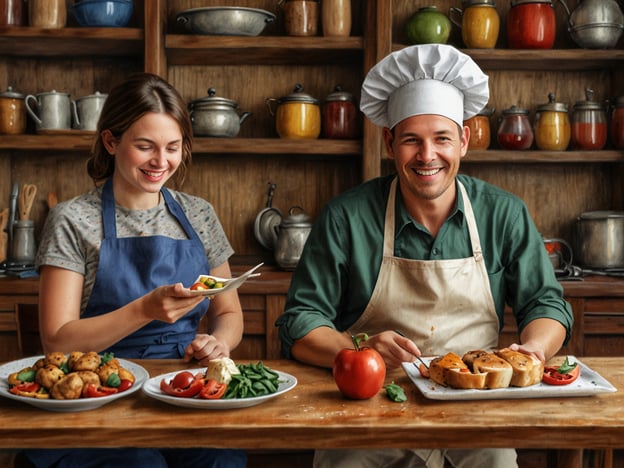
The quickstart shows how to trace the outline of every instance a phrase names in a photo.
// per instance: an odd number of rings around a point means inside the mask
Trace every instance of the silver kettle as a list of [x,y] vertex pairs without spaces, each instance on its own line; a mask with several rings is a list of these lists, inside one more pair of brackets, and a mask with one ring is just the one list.
[[289,211],[289,216],[283,219],[279,225],[275,227],[277,238],[274,248],[274,255],[277,262],[280,267],[286,270],[294,270],[300,258],[312,226],[309,216],[304,213],[303,209],[299,206],[292,206]]
[[618,4],[615,0],[583,0],[573,12],[570,12],[564,0],[559,0],[568,15],[568,30],[573,41],[582,48],[595,49],[610,49],[616,46],[624,30],[624,16]]

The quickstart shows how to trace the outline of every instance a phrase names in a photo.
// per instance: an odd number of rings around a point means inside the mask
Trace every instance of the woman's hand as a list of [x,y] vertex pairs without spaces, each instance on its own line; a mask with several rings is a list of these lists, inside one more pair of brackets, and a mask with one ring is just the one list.
[[150,320],[159,320],[168,323],[174,323],[194,308],[206,298],[203,296],[195,296],[191,295],[189,290],[184,287],[180,282],[173,285],[161,286],[142,297],[143,311],[143,315]]
[[214,335],[204,334],[198,334],[193,341],[189,344],[185,350],[184,361],[188,362],[194,359],[198,361],[200,365],[207,365],[209,360],[225,357],[230,357],[229,348],[227,344],[217,339]]

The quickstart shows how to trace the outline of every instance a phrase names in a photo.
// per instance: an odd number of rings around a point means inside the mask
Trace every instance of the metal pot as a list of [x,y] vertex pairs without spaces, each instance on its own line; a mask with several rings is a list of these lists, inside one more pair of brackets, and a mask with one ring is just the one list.
[[286,270],[294,270],[301,256],[304,247],[312,227],[309,216],[304,213],[302,208],[298,206],[294,206],[290,208],[288,217],[284,219],[276,229],[277,237],[274,254],[277,262],[280,267]]
[[578,216],[576,222],[576,244],[575,256],[582,266],[590,268],[624,268],[624,212],[612,211],[594,211],[583,213]]
[[616,46],[624,30],[624,16],[620,8],[615,0],[584,0],[571,14],[564,0],[559,0],[568,15],[568,30],[573,41],[582,48],[599,49],[610,49]]
[[194,34],[211,35],[257,36],[265,29],[266,25],[275,21],[276,15],[270,12],[260,9],[239,7],[208,7],[204,8],[196,8],[183,11],[179,13],[176,18],[177,22],[183,25],[187,31]]
[[240,130],[240,125],[252,114],[249,112],[244,112],[239,115],[237,111],[238,106],[236,101],[216,96],[216,91],[213,87],[208,90],[208,96],[191,102],[189,108],[193,131],[194,136],[227,137],[233,137],[237,136]]

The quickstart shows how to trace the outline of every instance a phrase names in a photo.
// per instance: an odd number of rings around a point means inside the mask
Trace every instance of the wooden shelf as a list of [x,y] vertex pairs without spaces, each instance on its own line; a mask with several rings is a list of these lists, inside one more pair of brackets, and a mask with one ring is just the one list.
[[0,27],[0,55],[22,57],[48,57],[87,56],[91,57],[114,56],[143,56],[144,50],[144,30],[136,28],[88,28],[84,27],[76,28],[47,29],[27,27]]
[[[583,163],[620,162],[624,163],[624,150],[578,151],[515,151],[493,150],[469,150],[468,154],[462,160],[462,164],[479,163],[500,163],[504,164],[515,163]],[[391,161],[385,154],[382,158],[383,161]]]
[[[469,55],[481,66],[489,70],[543,70],[546,62],[549,71],[582,70],[600,70],[621,68],[624,61],[624,50],[619,49],[599,50],[577,49],[537,49],[533,50],[517,49],[462,49],[462,51]],[[394,52],[408,46],[403,44],[394,43],[392,47]]]
[[[193,145],[193,154],[281,154],[330,155],[338,157],[359,157],[362,150],[362,143],[358,140],[332,140],[326,139],[302,140],[271,138],[195,138]],[[68,135],[34,135],[30,134],[14,135],[0,135],[0,149],[9,150],[34,150],[85,151],[91,148],[94,136],[90,131],[82,135],[78,134]]]
[[216,36],[184,35],[167,35],[165,45],[168,65],[179,65],[215,64],[224,65],[272,65],[276,64],[297,65],[345,63],[361,63],[363,56],[363,37],[334,38],[330,37],[294,37],[276,36],[254,37]]

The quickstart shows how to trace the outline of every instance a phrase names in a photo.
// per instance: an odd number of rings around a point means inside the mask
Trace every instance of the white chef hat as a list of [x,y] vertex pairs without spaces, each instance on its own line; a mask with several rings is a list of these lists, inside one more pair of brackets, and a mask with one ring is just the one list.
[[360,104],[362,112],[374,123],[380,126],[392,128],[403,119],[416,115],[429,114],[442,115],[463,126],[463,121],[479,113],[486,105],[489,99],[488,77],[469,56],[449,45],[441,44],[424,44],[407,47],[393,53],[384,58],[369,71],[363,83]]

